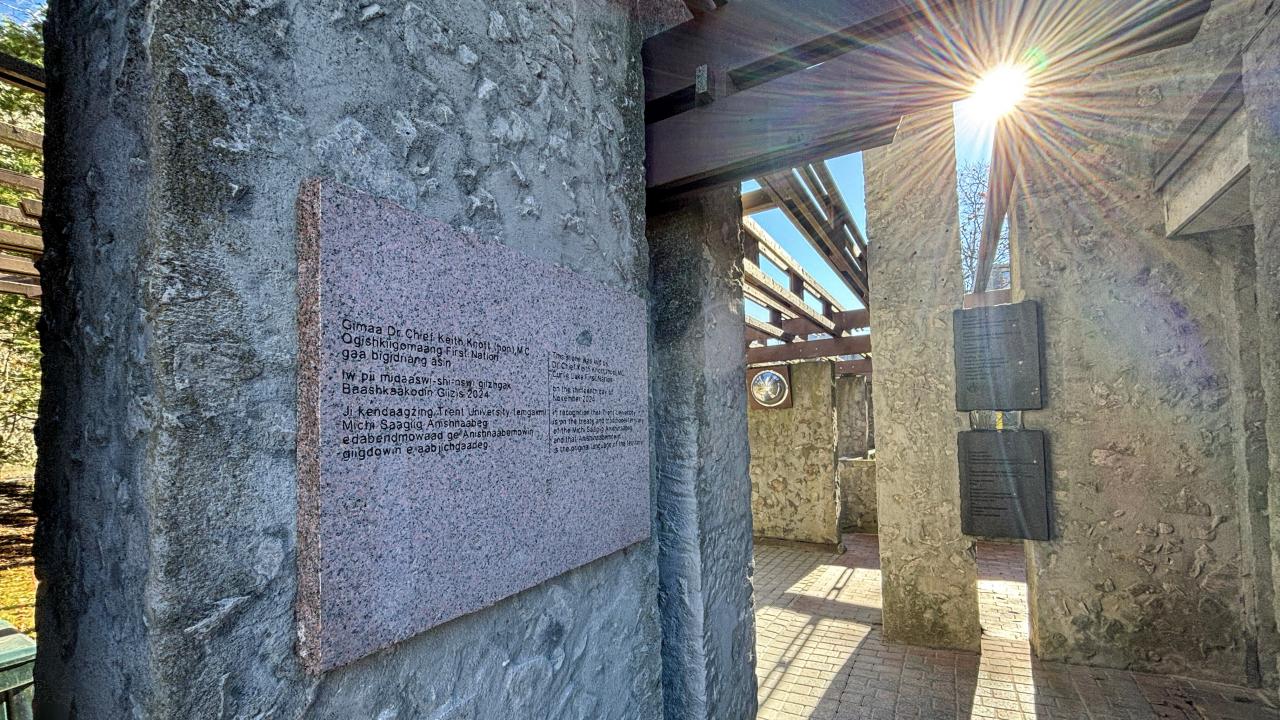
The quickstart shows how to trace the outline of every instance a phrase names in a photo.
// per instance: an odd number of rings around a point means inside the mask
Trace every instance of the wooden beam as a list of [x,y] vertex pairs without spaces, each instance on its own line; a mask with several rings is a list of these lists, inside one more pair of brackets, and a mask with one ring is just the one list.
[[970,293],[963,296],[963,309],[971,309],[1012,303],[1012,290],[1007,288],[999,290],[989,291],[981,293]]
[[0,254],[0,273],[19,275],[26,277],[39,277],[39,274],[31,260]]
[[40,230],[40,225],[39,220],[30,216],[17,207],[0,205],[0,222],[7,223],[36,230]]
[[833,332],[835,326],[833,320],[824,316],[805,302],[790,290],[779,284],[749,260],[744,262],[744,282],[765,296],[779,304],[786,312],[809,321],[823,332]]
[[[838,336],[850,331],[869,327],[869,310],[862,309],[834,313],[832,318],[835,324],[833,336]],[[810,323],[806,320],[787,319],[782,321],[780,326],[784,331],[793,336],[804,336],[813,333]]]
[[796,342],[781,345],[747,348],[747,364],[753,364],[851,355],[866,354],[871,351],[871,337],[867,335],[854,336],[812,341]]
[[43,68],[7,54],[0,53],[0,80],[28,90],[42,94],[45,92],[45,73]]
[[43,149],[43,135],[4,123],[0,123],[0,143],[16,149],[41,153]]
[[38,219],[42,218],[42,209],[43,205],[40,200],[28,199],[21,199],[20,206],[23,212],[30,217]]
[[933,2],[921,3],[908,0],[737,0],[714,13],[703,15],[650,38],[643,47],[646,103],[687,91],[693,83],[697,68],[704,65],[725,69],[743,89],[838,56],[896,32],[904,32],[922,21],[922,7],[938,8],[956,3]]
[[39,298],[42,293],[42,289],[39,283],[23,283],[0,280],[0,293],[15,294],[33,298]]
[[745,315],[745,321],[747,328],[747,335],[748,341],[756,340],[761,341],[772,339],[787,339],[787,334],[782,328],[749,315]]
[[744,215],[748,215],[773,209],[776,205],[772,198],[764,188],[749,191],[742,194],[742,202]]
[[[646,106],[648,186],[658,197],[741,180],[800,165],[803,161],[864,149],[889,142],[903,114],[943,106],[962,98],[980,70],[983,39],[999,45],[1015,37],[1018,46],[998,48],[1004,56],[1017,57],[1034,48],[1047,57],[1053,81],[1082,75],[1105,63],[1186,42],[1196,34],[1211,0],[1095,0],[1085,13],[1076,4],[1039,0],[1013,16],[993,12],[993,0],[974,0],[919,15],[917,2],[848,2],[844,0],[738,0],[704,19],[742,14],[737,26],[680,26],[649,40],[645,45],[646,87],[653,94]],[[729,76],[731,93],[699,106],[692,88],[698,67],[717,68]],[[821,20],[822,12],[864,12],[855,30],[833,32]],[[793,29],[823,50],[810,55],[797,45]],[[774,19],[778,11],[795,16],[786,21]]]
[[866,271],[857,258],[857,250],[842,233],[836,233],[827,220],[818,211],[804,185],[797,179],[792,171],[763,176],[760,181],[774,197],[779,206],[811,245],[822,255],[830,267],[860,301],[866,306],[868,297],[868,284]]
[[[763,256],[785,272],[798,275],[803,284],[802,290],[806,289],[821,301],[830,304],[835,311],[844,310],[838,300],[815,278],[810,274],[771,236],[756,222],[750,218],[743,218],[743,230],[751,239],[758,254]],[[792,291],[803,298],[802,292],[793,287]]]
[[42,195],[44,191],[44,180],[5,169],[0,168],[0,185],[10,186],[17,189],[26,190]]
[[872,362],[871,358],[865,358],[856,360],[840,361],[835,364],[835,373],[839,376],[855,375],[866,376],[871,375],[873,371]]
[[5,230],[0,230],[0,250],[5,250],[38,254],[43,253],[43,241],[41,236]]

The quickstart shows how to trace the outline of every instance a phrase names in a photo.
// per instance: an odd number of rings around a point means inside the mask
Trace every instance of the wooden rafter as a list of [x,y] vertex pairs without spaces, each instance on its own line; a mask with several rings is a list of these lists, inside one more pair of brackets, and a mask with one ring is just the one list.
[[744,282],[759,296],[763,296],[768,302],[767,307],[777,306],[795,317],[804,319],[816,327],[818,332],[834,332],[835,322],[810,306],[797,294],[790,289],[784,287],[764,272],[754,263],[749,260],[744,260]]
[[[857,245],[862,233],[856,228],[842,198],[835,196],[815,182],[813,187],[801,180],[794,170],[761,177],[760,182],[770,193],[778,205],[811,245],[822,255],[830,267],[863,304],[867,305],[868,291],[865,246]],[[819,204],[838,202],[842,206],[838,209],[833,207],[831,216]]]
[[792,291],[803,298],[803,292],[809,292],[823,305],[824,315],[829,315],[843,310],[842,304],[773,238],[760,225],[750,218],[743,218],[743,229],[751,240],[751,246],[754,250],[755,257],[751,259],[759,265],[759,258],[763,257],[788,275]]
[[872,360],[868,358],[857,359],[837,362],[835,366],[835,371],[838,376],[860,375],[863,376],[871,375],[873,371]]
[[[1014,54],[1032,47],[1059,61],[1057,72],[1088,72],[1095,65],[1188,42],[1197,32],[1212,0],[1101,0],[1085,14],[1072,3],[1037,0],[1012,19],[995,12],[993,0],[948,1],[939,0],[739,0],[648,39],[644,47],[649,189],[663,196],[783,171],[809,159],[856,151],[889,142],[903,114],[946,105],[958,99],[973,77],[970,64],[953,60],[958,38],[1017,37],[1027,48],[1005,48]],[[709,76],[719,79],[713,93],[698,93],[698,82]],[[1009,22],[1007,27],[990,27],[993,17]]]
[[871,338],[868,334],[822,340],[803,341],[760,347],[749,347],[746,352],[748,364],[816,359],[852,355],[864,355],[871,352]]
[[[36,261],[43,252],[43,240],[41,235],[0,228],[0,280],[0,293],[18,294],[34,298],[40,297],[41,291]],[[40,198],[44,193],[44,180],[0,167],[0,184],[32,197],[21,198],[17,207],[0,205],[0,223],[39,233],[43,207]],[[0,52],[0,80],[23,89],[43,94],[45,90],[44,69]],[[42,153],[44,139],[42,134],[0,122],[0,144],[25,152]]]

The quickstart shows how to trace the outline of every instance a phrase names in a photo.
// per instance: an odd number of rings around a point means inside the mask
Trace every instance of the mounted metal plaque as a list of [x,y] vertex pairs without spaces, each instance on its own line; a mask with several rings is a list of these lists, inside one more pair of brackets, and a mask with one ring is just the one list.
[[1027,410],[1043,408],[1040,317],[1038,302],[1026,302],[954,311],[954,332],[956,387],[956,409],[960,411],[985,410]]
[[751,409],[767,410],[791,408],[793,404],[790,367],[786,365],[748,369],[747,378],[749,405]]
[[1039,431],[971,431],[958,434],[961,491],[962,531],[967,535],[995,538],[1041,540],[1051,539],[1048,477],[1046,469],[1045,434]]

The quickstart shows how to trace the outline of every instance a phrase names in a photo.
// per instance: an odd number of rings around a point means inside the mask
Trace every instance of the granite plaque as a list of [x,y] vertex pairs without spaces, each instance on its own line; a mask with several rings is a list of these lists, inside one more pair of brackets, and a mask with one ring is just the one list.
[[1050,540],[1050,522],[1048,482],[1044,433],[1039,431],[972,431],[958,433],[961,492],[962,530],[967,535],[995,538]]
[[641,298],[337,184],[313,179],[303,184],[299,202],[300,244],[299,593],[300,653],[313,673],[333,668],[490,604],[649,537],[650,527],[646,304]]
[[956,386],[956,409],[960,411],[983,410],[1026,410],[1043,408],[1039,303],[1028,301],[1020,303],[954,311],[954,331]]

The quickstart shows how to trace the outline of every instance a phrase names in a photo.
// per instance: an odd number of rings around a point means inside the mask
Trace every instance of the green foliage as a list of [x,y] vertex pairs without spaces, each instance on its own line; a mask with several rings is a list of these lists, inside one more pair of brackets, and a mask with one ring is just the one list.
[[40,314],[40,302],[22,296],[5,294],[0,296],[0,465],[14,464],[29,465],[34,463],[35,453],[32,430],[36,416],[40,390],[40,351],[36,325]]
[[[36,323],[40,314],[39,301],[16,295],[0,294],[0,465],[32,465],[36,454],[31,430],[35,420],[40,390],[40,350]],[[42,95],[0,83],[0,122],[39,133],[44,131]],[[42,11],[30,24],[20,24],[8,19],[0,20],[0,51],[37,65],[43,65]],[[0,146],[0,167],[27,175],[42,177],[42,157],[37,153]],[[19,200],[32,195],[10,188],[0,188],[0,204],[17,207]],[[8,227],[26,232],[30,229]]]

